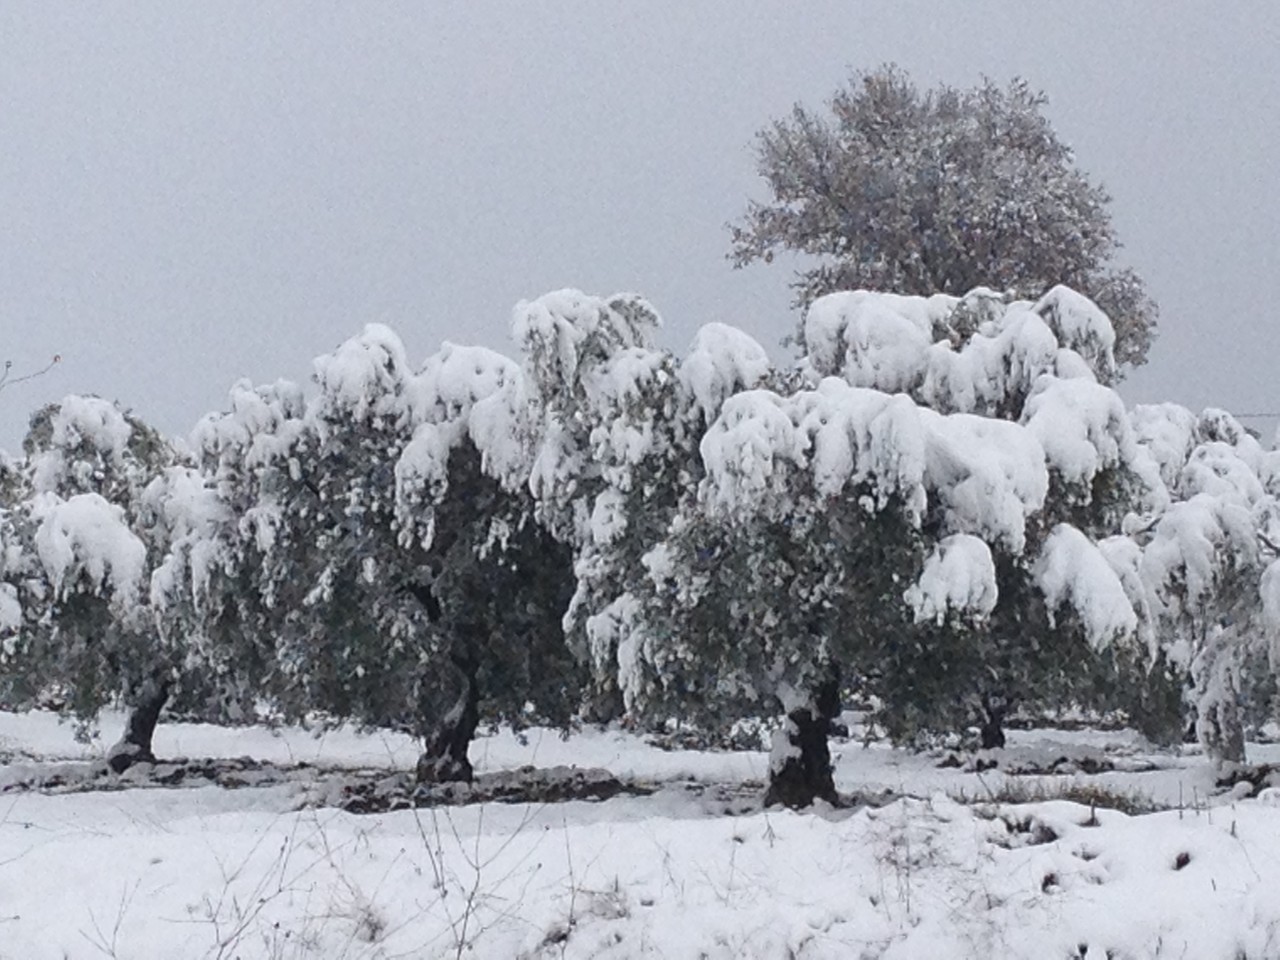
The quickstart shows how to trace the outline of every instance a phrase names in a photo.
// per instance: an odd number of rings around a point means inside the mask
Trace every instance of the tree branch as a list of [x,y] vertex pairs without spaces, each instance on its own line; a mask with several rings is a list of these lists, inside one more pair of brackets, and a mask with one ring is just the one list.
[[10,377],[14,361],[6,360],[0,373],[0,392],[10,386],[37,378],[46,374],[56,365],[61,362],[61,354],[55,354],[46,366],[33,372],[16,377]]

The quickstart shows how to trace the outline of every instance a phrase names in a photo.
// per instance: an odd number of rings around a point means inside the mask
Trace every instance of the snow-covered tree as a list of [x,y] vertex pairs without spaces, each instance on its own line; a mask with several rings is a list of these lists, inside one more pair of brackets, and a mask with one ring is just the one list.
[[1113,263],[1119,245],[1108,210],[1109,196],[1079,169],[1072,151],[1059,138],[1043,113],[1047,98],[1018,79],[1004,89],[989,81],[966,91],[943,86],[922,92],[901,69],[891,66],[856,75],[830,100],[828,114],[799,106],[758,133],[757,166],[772,196],[765,202],[752,202],[743,220],[733,227],[731,259],[739,266],[785,251],[818,258],[817,265],[800,270],[794,285],[801,306],[833,291],[862,289],[920,295],[961,294],[981,284],[1031,297],[1059,283],[1092,297],[1114,321],[1118,336],[1116,357],[1122,364],[1142,364],[1154,333],[1156,309],[1138,275]]
[[1141,546],[1135,564],[1145,590],[1152,630],[1165,658],[1188,680],[1198,739],[1210,756],[1223,761],[1243,762],[1245,724],[1255,725],[1275,716],[1277,625],[1271,616],[1280,568],[1280,454],[1266,451],[1229,413],[1209,409],[1198,417],[1173,404],[1135,408],[1132,418],[1141,443],[1159,467],[1169,500],[1146,524],[1131,531],[1134,544]]
[[269,471],[259,470],[258,512],[271,534],[258,536],[276,646],[271,691],[286,715],[301,717],[314,713],[409,730],[427,741],[419,775],[439,779],[470,778],[466,749],[480,720],[522,722],[529,702],[543,716],[563,721],[567,703],[576,704],[575,676],[561,639],[559,623],[571,584],[570,562],[534,522],[529,497],[502,486],[486,467],[486,457],[502,461],[516,434],[484,420],[502,407],[508,382],[519,374],[511,362],[487,350],[447,346],[417,374],[409,368],[400,340],[385,327],[373,325],[315,364],[318,392],[295,435],[268,454]]
[[833,375],[858,386],[907,393],[921,406],[945,415],[939,449],[948,450],[938,469],[955,471],[957,485],[942,483],[922,526],[933,538],[944,538],[985,508],[1002,511],[1001,536],[973,529],[990,543],[1000,602],[983,618],[982,629],[935,630],[932,639],[896,645],[876,669],[884,682],[894,684],[883,719],[898,737],[922,729],[955,727],[977,705],[986,745],[1001,743],[1000,719],[1013,704],[1066,699],[1068,685],[1081,694],[1087,666],[1106,647],[1106,659],[1141,660],[1101,642],[1081,648],[1079,629],[1060,631],[1037,572],[1051,562],[1045,553],[1064,544],[1054,531],[1063,522],[1097,540],[1119,531],[1125,515],[1159,500],[1161,485],[1157,469],[1136,445],[1121,398],[1099,382],[1113,370],[1114,334],[1108,319],[1089,299],[1059,285],[1034,302],[1016,301],[981,287],[960,298],[937,294],[927,298],[865,292],[831,294],[814,301],[803,321],[808,352],[801,362],[812,379]]
[[151,678],[155,658],[137,602],[145,576],[146,548],[125,522],[123,510],[94,493],[77,494],[65,500],[53,493],[41,493],[9,513],[7,525],[5,575],[8,638],[4,647],[3,672],[8,702],[28,707],[50,686],[65,694],[65,707],[82,721],[89,721],[128,685],[140,686]]
[[[16,510],[28,489],[22,462],[0,450],[0,653],[6,662],[15,652],[15,646],[22,623],[22,610],[16,581],[21,575],[24,560],[19,539]],[[0,704],[10,708],[14,705],[9,699],[8,680],[0,681]]]
[[1008,302],[982,291],[958,301],[842,293],[813,304],[807,384],[798,389],[743,390],[726,399],[699,444],[705,474],[696,497],[681,500],[664,536],[643,558],[649,587],[624,594],[601,618],[618,651],[621,688],[631,711],[675,711],[714,723],[781,707],[788,719],[774,757],[771,797],[793,803],[833,793],[825,756],[826,726],[837,706],[840,671],[884,701],[883,719],[900,733],[957,722],[957,711],[981,713],[998,736],[1000,715],[1010,701],[1057,694],[1082,700],[1093,694],[1086,681],[1100,658],[1137,662],[1138,619],[1119,572],[1093,538],[1109,529],[1145,489],[1143,477],[1155,469],[1140,456],[1117,396],[1097,382],[1093,367],[1111,364],[1106,317],[1068,291],[1056,290],[1038,303]]
[[237,383],[230,392],[228,411],[203,417],[191,436],[196,465],[172,467],[150,484],[143,495],[166,550],[151,576],[150,595],[161,635],[186,651],[180,676],[172,691],[175,708],[214,722],[241,722],[254,719],[259,702],[273,686],[277,622],[282,612],[299,606],[305,586],[285,569],[266,562],[280,536],[289,526],[283,499],[300,466],[289,454],[304,427],[305,402],[301,388],[280,380],[254,389],[248,382]]
[[66,499],[80,493],[96,493],[126,510],[131,518],[139,515],[142,489],[178,456],[164,436],[115,404],[97,397],[72,395],[38,410],[32,417],[24,445],[31,489],[36,493],[52,492]]
[[44,689],[56,688],[67,710],[84,722],[92,721],[103,706],[120,697],[132,708],[122,741],[111,749],[110,759],[116,770],[151,755],[151,735],[167,694],[170,675],[182,654],[160,643],[146,599],[145,580],[160,548],[143,505],[143,489],[176,457],[171,447],[158,433],[114,405],[98,398],[70,396],[35,413],[24,447],[28,458],[20,471],[23,498],[10,509],[10,556],[5,566],[22,613],[22,622],[3,663],[11,702],[30,705]]
[[746,334],[719,323],[702,327],[683,361],[653,344],[661,321],[651,305],[631,294],[600,298],[565,289],[517,306],[513,333],[523,349],[529,418],[531,485],[543,517],[573,551],[576,590],[564,623],[577,656],[590,665],[593,685],[586,712],[597,720],[613,719],[624,710],[618,684],[618,618],[633,605],[646,580],[641,558],[662,539],[680,503],[693,493],[703,473],[697,442],[728,396],[771,375],[766,352]]
[[923,546],[918,524],[923,492],[919,435],[911,435],[916,408],[909,400],[826,380],[818,388],[784,395],[768,390],[745,391],[728,399],[700,445],[706,473],[697,499],[685,503],[666,540],[644,559],[653,586],[622,644],[624,688],[633,709],[672,709],[685,700],[683,709],[709,724],[782,710],[786,723],[775,743],[768,800],[798,805],[834,794],[826,746],[827,726],[839,709],[840,671],[857,668],[883,639],[910,632],[911,616],[903,595],[909,578],[922,562]]
[[[414,536],[431,572],[429,584],[414,583],[413,589],[436,618],[438,653],[454,668],[454,676],[438,669],[425,677],[416,695],[432,702],[422,713],[433,719],[418,771],[422,780],[466,779],[471,775],[466,750],[479,722],[505,722],[518,729],[533,721],[565,726],[580,705],[584,671],[567,646],[561,624],[573,591],[572,554],[535,519],[533,502],[527,492],[509,492],[483,470],[481,455],[471,439],[463,439],[449,452],[445,475],[431,490],[412,491],[413,481],[401,484],[401,503],[427,495],[414,510],[416,524],[403,526],[405,541]],[[447,705],[442,717],[434,704]]]

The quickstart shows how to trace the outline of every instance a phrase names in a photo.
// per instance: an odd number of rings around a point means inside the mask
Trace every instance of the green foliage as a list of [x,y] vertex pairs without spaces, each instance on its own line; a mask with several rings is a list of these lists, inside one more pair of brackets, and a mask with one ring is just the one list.
[[482,720],[520,724],[536,718],[564,723],[576,703],[578,675],[563,643],[560,622],[573,585],[569,556],[536,525],[529,496],[508,491],[484,471],[479,451],[467,440],[449,452],[446,482],[416,506],[421,524],[406,529],[397,505],[396,465],[409,440],[411,426],[393,417],[359,415],[335,406],[321,411],[287,449],[286,461],[297,466],[274,473],[272,498],[283,522],[264,557],[276,594],[262,612],[275,639],[275,668],[267,686],[286,716],[304,718],[316,711],[363,724],[400,728],[424,738],[433,735],[471,684],[478,684]]
[[731,259],[738,267],[786,250],[819,259],[817,265],[800,270],[793,285],[801,306],[831,291],[864,289],[926,295],[938,292],[960,295],[981,285],[1033,298],[1060,282],[1093,298],[1117,326],[1117,361],[1134,365],[1144,362],[1155,329],[1156,309],[1138,275],[1112,263],[1119,246],[1107,207],[1111,198],[1077,167],[1074,156],[1044,117],[1045,97],[1020,79],[1003,89],[989,80],[968,91],[943,86],[922,91],[896,66],[855,75],[834,95],[825,114],[800,105],[758,133],[757,164],[772,199],[750,204],[745,217],[732,227]]
[[[3,572],[21,609],[22,625],[0,667],[11,703],[28,706],[47,689],[58,689],[66,710],[86,722],[117,697],[128,697],[154,677],[174,671],[181,658],[158,642],[145,603],[145,579],[161,546],[151,535],[142,493],[178,455],[157,431],[112,404],[94,397],[70,397],[37,410],[24,443],[26,462],[9,470],[8,488],[13,499],[6,535],[11,554]],[[75,499],[93,507],[103,537],[128,539],[145,558],[128,587],[92,553],[95,547],[72,541],[60,549],[70,554],[56,584],[36,548],[42,526],[56,522],[57,511]]]
[[661,576],[652,576],[649,590],[639,596],[643,611],[633,628],[645,636],[646,654],[631,682],[632,707],[645,716],[681,715],[711,729],[724,730],[742,715],[791,709],[787,702],[819,687],[833,661],[847,673],[865,678],[872,693],[881,691],[876,665],[884,652],[918,633],[903,595],[908,579],[923,563],[923,540],[898,503],[871,511],[855,490],[837,499],[798,495],[796,509],[778,517],[723,518],[689,501],[664,548]]
[[[393,333],[375,326],[317,363],[317,394],[309,401],[292,385],[233,389],[230,411],[200,424],[194,464],[173,453],[159,435],[99,400],[38,413],[22,464],[2,464],[0,638],[8,696],[30,702],[49,681],[67,689],[70,710],[90,719],[105,701],[157,679],[171,681],[178,708],[215,720],[248,718],[263,700],[284,716],[401,728],[450,753],[456,773],[477,723],[569,723],[575,715],[659,724],[673,717],[721,733],[743,717],[785,713],[789,734],[808,722],[808,741],[823,741],[835,675],[880,705],[875,719],[900,742],[1000,722],[1005,710],[1075,706],[1126,713],[1151,737],[1176,736],[1183,674],[1148,653],[1149,634],[1134,634],[1125,602],[1144,603],[1137,542],[1095,544],[1151,496],[1120,401],[1089,374],[1111,368],[1107,319],[1071,291],[1055,290],[1032,310],[981,291],[957,302],[835,297],[813,329],[825,328],[834,380],[771,371],[763,351],[743,335],[711,324],[683,361],[650,345],[658,316],[638,297],[601,300],[566,290],[517,309],[516,332],[527,354],[522,368],[485,350],[447,347],[414,373]],[[73,496],[109,499],[98,515],[140,537],[150,589],[130,598],[104,575],[75,568],[70,590],[43,576],[33,545],[45,505]],[[896,345],[865,333],[904,330],[917,321],[918,347],[955,361],[953,381],[878,388],[850,381],[893,364]],[[1104,617],[1090,618],[1089,591],[1106,600]],[[955,399],[981,380],[981,403]],[[1244,691],[1251,702],[1274,695],[1260,684]]]

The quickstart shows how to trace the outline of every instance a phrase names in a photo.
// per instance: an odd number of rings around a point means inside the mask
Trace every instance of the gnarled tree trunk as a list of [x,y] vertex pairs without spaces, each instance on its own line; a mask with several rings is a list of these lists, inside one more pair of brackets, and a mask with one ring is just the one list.
[[982,749],[991,749],[1002,748],[1007,744],[1003,724],[1010,706],[1003,697],[989,695],[984,693],[982,697],[982,714],[980,722],[980,745]]
[[607,681],[593,685],[584,698],[582,709],[583,720],[588,723],[604,725],[615,721],[624,716],[625,708],[622,694],[615,683]]
[[1219,766],[1243,764],[1246,759],[1243,723],[1239,706],[1239,669],[1238,652],[1241,642],[1237,630],[1230,628],[1211,640],[1192,668],[1197,675],[1196,690],[1196,733],[1207,757]]
[[169,698],[170,681],[166,678],[156,678],[145,682],[131,706],[122,738],[108,750],[107,761],[109,768],[118,775],[139,762],[155,763],[155,757],[152,750],[153,735],[161,712]]
[[473,770],[467,754],[479,723],[479,690],[477,678],[478,668],[473,657],[468,654],[455,654],[452,658],[463,677],[463,688],[456,702],[439,722],[435,731],[427,739],[423,753],[418,760],[416,774],[419,783],[434,783],[458,781],[470,782],[473,777]]
[[1237,686],[1231,670],[1224,666],[1211,675],[1197,703],[1196,733],[1207,757],[1220,766],[1246,763],[1246,755],[1243,725],[1238,704]]
[[833,780],[828,738],[832,721],[840,714],[839,669],[832,663],[827,669],[827,675],[813,691],[808,702],[788,712],[783,728],[774,737],[770,761],[770,777],[765,799],[766,806],[780,804],[797,809],[809,806],[818,798],[834,804],[839,799]]

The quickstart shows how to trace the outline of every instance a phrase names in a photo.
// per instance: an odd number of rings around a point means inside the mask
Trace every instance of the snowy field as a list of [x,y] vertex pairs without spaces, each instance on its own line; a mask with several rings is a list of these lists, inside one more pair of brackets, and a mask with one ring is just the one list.
[[[1216,794],[1209,766],[1196,756],[1148,752],[1127,733],[1014,732],[1000,769],[1090,769],[1106,772],[1032,776],[938,765],[947,753],[920,755],[854,743],[837,744],[837,784],[843,792],[880,797],[883,805],[797,814],[758,807],[766,754],[659,750],[628,733],[584,731],[565,741],[552,732],[532,730],[524,743],[507,733],[483,737],[471,748],[480,774],[527,765],[603,767],[654,792],[596,802],[464,805],[361,816],[319,805],[305,782],[241,788],[137,786],[87,792],[38,792],[16,786],[35,772],[84,772],[119,731],[120,717],[105,717],[101,741],[81,746],[52,716],[0,714],[0,960],[252,958],[834,958],[1250,958],[1280,958],[1280,803]],[[156,730],[160,756],[239,757],[360,772],[410,768],[414,744],[399,737],[170,724]],[[1136,804],[1170,808],[1138,816],[1051,798],[1082,787],[1097,787]],[[1254,761],[1280,761],[1280,747],[1250,746]]]

